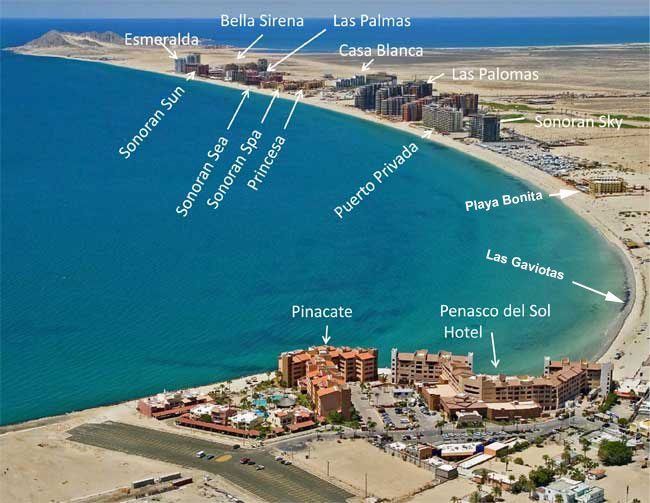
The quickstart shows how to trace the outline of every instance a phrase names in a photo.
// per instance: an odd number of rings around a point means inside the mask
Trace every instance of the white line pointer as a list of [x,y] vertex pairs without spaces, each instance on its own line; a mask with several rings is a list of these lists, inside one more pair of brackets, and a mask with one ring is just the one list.
[[435,76],[429,76],[427,83],[431,84],[432,83],[438,79],[445,75],[444,71],[443,73],[440,74],[434,77]]
[[238,51],[238,53],[236,59],[244,59],[246,54],[263,36],[263,34],[260,34],[249,46],[242,51]]
[[319,33],[315,35],[295,49],[286,55],[278,61],[268,66],[267,71],[274,71],[276,67],[292,56],[301,49],[307,45],[327,31],[326,29],[322,29]]
[[169,57],[174,60],[178,59],[178,57],[176,51],[171,51],[165,44],[161,44],[164,49],[169,53]]
[[375,59],[373,58],[367,62],[362,64],[362,71],[366,72],[374,61]]
[[493,354],[493,358],[491,362],[496,369],[501,361],[496,358],[496,352],[493,332],[490,333],[491,337],[491,341]]
[[587,290],[597,294],[601,296],[605,297],[605,301],[619,303],[624,303],[624,301],[619,298],[609,291],[605,293],[599,291],[582,284],[575,281],[572,281],[573,284]]
[[549,194],[549,197],[558,197],[562,200],[573,195],[578,193],[579,191],[575,190],[565,189],[560,189],[558,193]]
[[504,119],[503,118],[500,122],[502,123],[513,122],[524,120],[525,120],[525,117],[523,116],[520,117]]
[[263,124],[275,100],[279,95],[279,90],[276,89],[272,95],[272,98],[262,118],[260,123]]
[[233,115],[227,127],[227,130],[229,130],[233,123],[240,110],[240,109],[243,104],[244,100],[248,99],[250,93],[251,92],[247,89],[242,92],[242,98]]
[[295,95],[296,97],[294,101],[293,105],[285,123],[283,129],[286,130],[288,126],[298,102],[304,95],[302,90],[299,90]]
[[326,344],[328,344],[328,343],[331,338],[328,334],[328,325],[326,325],[325,331],[325,335],[323,336],[322,337],[323,342]]

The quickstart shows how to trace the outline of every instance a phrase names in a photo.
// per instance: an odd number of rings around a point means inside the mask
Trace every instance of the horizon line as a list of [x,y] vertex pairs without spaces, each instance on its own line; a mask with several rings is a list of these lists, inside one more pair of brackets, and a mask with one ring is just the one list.
[[[569,16],[565,15],[525,16],[478,16],[474,17],[462,16],[408,16],[412,19],[470,19],[474,20],[481,19],[580,19],[615,19],[638,18],[647,18],[650,22],[650,14],[640,14],[636,15],[599,15],[595,16],[591,15],[573,15]],[[217,20],[221,16],[195,17],[116,17],[112,16],[106,17],[44,17],[36,16],[32,17],[18,16],[4,16],[0,15],[0,19],[27,20],[134,20],[208,20],[212,19]],[[332,19],[333,14],[329,16],[292,16],[295,17],[301,17],[305,20],[327,20]],[[257,15],[250,15],[250,17],[260,17]]]

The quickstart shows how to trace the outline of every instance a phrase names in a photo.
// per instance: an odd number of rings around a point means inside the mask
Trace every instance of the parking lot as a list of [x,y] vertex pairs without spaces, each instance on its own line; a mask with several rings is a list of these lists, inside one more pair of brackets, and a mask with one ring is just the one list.
[[426,407],[416,404],[409,407],[382,407],[378,408],[378,413],[385,430],[411,430],[434,431],[437,429],[436,424],[441,418],[440,413],[433,411],[429,411]]
[[[264,450],[234,450],[229,446],[196,438],[115,422],[106,422],[97,424],[86,424],[70,430],[70,440],[94,446],[159,460],[219,475],[240,487],[267,501],[274,502],[298,501],[331,502],[343,502],[353,495],[329,483],[294,466],[281,465],[274,457]],[[247,457],[255,461],[255,465],[241,464],[240,458]],[[202,450],[206,455],[200,458],[195,454]],[[255,468],[259,465],[263,465],[265,469],[259,470]]]

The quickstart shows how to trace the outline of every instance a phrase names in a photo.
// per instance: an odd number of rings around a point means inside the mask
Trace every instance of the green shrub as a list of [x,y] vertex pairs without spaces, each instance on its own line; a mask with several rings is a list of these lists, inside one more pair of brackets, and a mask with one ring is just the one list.
[[624,442],[620,441],[612,441],[602,440],[598,452],[598,457],[604,465],[611,466],[615,466],[626,465],[632,461],[633,449],[626,446]]

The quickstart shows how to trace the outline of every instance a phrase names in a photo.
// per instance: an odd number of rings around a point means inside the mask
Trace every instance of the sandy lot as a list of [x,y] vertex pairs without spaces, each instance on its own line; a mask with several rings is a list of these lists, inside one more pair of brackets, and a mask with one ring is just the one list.
[[433,480],[432,473],[384,452],[361,439],[355,440],[345,440],[340,444],[334,441],[315,442],[311,444],[310,455],[308,461],[301,455],[296,457],[294,462],[299,466],[304,467],[313,473],[326,477],[328,459],[330,462],[330,476],[357,489],[359,493],[364,494],[365,478],[366,473],[368,484],[368,494],[383,498],[395,498],[405,496],[414,492]]
[[462,478],[458,478],[442,484],[432,489],[426,490],[419,494],[408,500],[411,503],[425,503],[438,502],[442,503],[451,501],[452,497],[461,498],[476,491],[476,484]]
[[[650,473],[648,469],[642,469],[638,463],[623,467],[606,467],[606,477],[593,483],[601,487],[605,490],[607,501],[614,502],[623,502],[627,501],[631,502],[634,498],[638,498],[642,503],[646,503],[650,502]],[[626,499],[626,491],[629,486],[629,493]]]
[[[39,502],[62,501],[128,486],[135,480],[178,472],[194,478],[194,483],[179,490],[173,491],[160,496],[160,501],[173,502],[196,502],[209,501],[203,495],[203,473],[178,467],[172,464],[92,447],[68,441],[61,425],[3,434],[0,438],[0,450],[2,454],[0,465],[0,500],[8,502]],[[213,484],[250,501],[255,501],[249,495],[225,482],[212,480]]]

